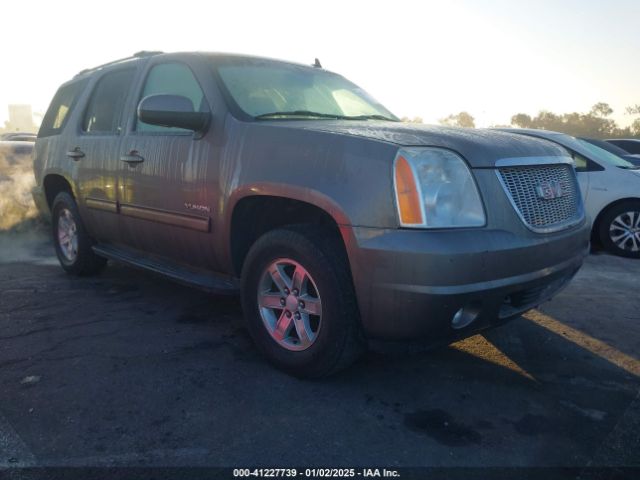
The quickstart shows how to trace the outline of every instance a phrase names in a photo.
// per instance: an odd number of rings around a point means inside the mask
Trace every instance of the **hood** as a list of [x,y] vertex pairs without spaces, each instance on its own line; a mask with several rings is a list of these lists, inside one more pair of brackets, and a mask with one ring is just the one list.
[[293,122],[277,122],[282,125],[309,130],[361,137],[404,146],[430,146],[451,149],[464,157],[473,168],[490,168],[495,166],[495,162],[500,159],[521,157],[566,156],[567,152],[563,148],[545,140],[493,130],[455,128],[393,122],[369,121],[356,122],[352,121],[297,121]]

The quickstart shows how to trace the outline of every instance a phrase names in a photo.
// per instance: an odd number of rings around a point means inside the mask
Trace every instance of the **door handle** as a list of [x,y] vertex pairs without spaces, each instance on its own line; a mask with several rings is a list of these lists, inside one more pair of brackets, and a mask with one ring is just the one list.
[[75,147],[73,150],[67,151],[66,155],[72,159],[76,161],[84,157],[85,153],[81,151],[79,147]]
[[136,150],[132,150],[127,154],[120,157],[120,161],[127,163],[131,166],[135,165],[136,164],[141,163],[145,160],[144,159]]

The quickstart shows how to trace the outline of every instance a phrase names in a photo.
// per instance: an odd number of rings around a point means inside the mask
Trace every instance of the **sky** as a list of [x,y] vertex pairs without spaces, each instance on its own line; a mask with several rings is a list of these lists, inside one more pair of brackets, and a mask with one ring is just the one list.
[[121,1],[97,2],[68,0],[24,2],[5,0],[1,8],[0,126],[8,119],[7,104],[31,103],[35,112],[44,113],[58,86],[84,68],[95,66],[142,50],[183,51],[197,50],[253,54],[311,64],[317,56],[325,68],[340,73],[365,89],[398,116],[421,117],[427,124],[464,109],[476,118],[476,126],[507,124],[514,113],[534,114],[543,109],[559,113],[589,110],[593,104],[604,100],[614,108],[613,118],[625,127],[634,119],[623,111],[628,105],[640,104],[640,0],[463,0],[417,1],[401,0],[243,1]]

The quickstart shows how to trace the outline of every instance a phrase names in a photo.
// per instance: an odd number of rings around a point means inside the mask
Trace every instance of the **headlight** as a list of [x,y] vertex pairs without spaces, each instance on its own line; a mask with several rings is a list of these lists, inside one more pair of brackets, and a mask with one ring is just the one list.
[[398,151],[394,165],[394,183],[400,224],[404,227],[423,228],[484,227],[486,221],[482,202],[476,185],[470,170],[462,158],[449,150],[438,148],[403,148]]

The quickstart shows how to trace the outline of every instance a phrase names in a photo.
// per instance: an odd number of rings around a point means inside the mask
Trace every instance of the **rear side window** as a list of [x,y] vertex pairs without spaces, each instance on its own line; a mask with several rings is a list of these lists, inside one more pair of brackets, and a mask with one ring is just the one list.
[[78,98],[86,86],[87,80],[85,79],[66,85],[60,88],[55,95],[43,119],[38,135],[38,137],[45,137],[59,134],[63,129]]
[[[178,95],[188,98],[191,101],[194,111],[209,111],[209,108],[201,88],[190,68],[183,64],[177,63],[167,63],[154,66],[149,73],[146,79],[140,100],[146,96],[163,94]],[[164,133],[179,132],[191,132],[187,130],[179,128],[175,128],[152,125],[138,121],[135,129],[140,132],[160,132]]]
[[120,123],[122,110],[135,73],[135,69],[124,69],[112,72],[106,74],[100,79],[95,87],[88,105],[85,111],[82,126],[82,130],[87,133],[100,134],[118,134],[121,128]]
[[616,146],[624,150],[626,154],[640,154],[640,141],[636,142],[620,139],[615,139],[613,140],[607,140],[607,142]]
[[628,141],[624,141],[622,147],[627,151],[632,154],[640,154],[640,141],[638,142]]

